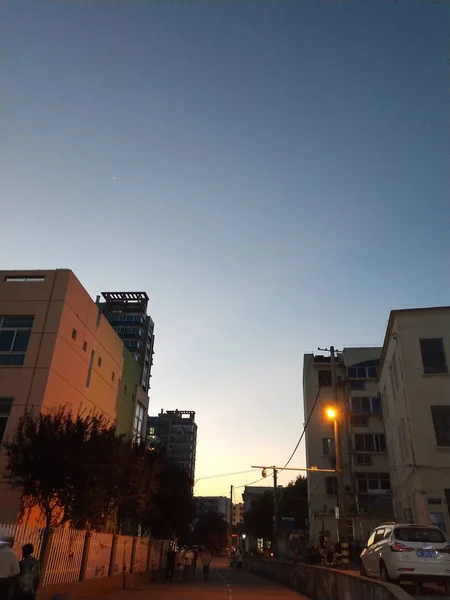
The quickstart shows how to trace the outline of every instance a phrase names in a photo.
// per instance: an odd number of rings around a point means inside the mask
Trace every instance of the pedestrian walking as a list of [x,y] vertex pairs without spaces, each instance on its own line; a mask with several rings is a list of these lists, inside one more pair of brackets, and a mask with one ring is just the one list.
[[201,557],[201,561],[203,569],[204,581],[208,581],[210,569],[210,566],[212,558],[211,552],[207,549],[205,549],[202,553]]
[[177,554],[175,546],[171,544],[167,552],[166,575],[165,579],[166,583],[172,582],[174,577],[176,566],[176,560]]
[[198,558],[198,551],[196,547],[193,551],[193,558],[192,573],[194,579],[195,577],[196,570]]
[[13,592],[14,585],[20,572],[19,562],[15,553],[12,548],[14,544],[14,538],[8,537],[0,541],[0,596],[1,600],[11,600]]
[[183,554],[184,554],[182,550],[179,550],[176,555],[176,567],[175,578],[176,582],[181,582],[184,567],[183,564]]
[[19,564],[20,571],[15,589],[14,596],[18,600],[35,600],[36,592],[40,583],[40,568],[39,561],[33,556],[34,548],[32,544],[25,544],[22,548],[22,558]]
[[236,560],[238,569],[242,569],[243,561],[243,554],[241,548],[239,548],[236,553]]
[[192,574],[194,555],[191,549],[189,547],[185,552],[183,557],[184,573],[184,581],[188,583],[190,582],[192,578]]

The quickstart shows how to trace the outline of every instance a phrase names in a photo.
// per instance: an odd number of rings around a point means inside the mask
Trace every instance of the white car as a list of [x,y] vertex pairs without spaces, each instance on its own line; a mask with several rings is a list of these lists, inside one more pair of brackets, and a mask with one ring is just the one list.
[[436,527],[426,525],[406,524],[387,524],[377,527],[371,534],[360,556],[360,571],[363,576],[376,576],[387,582],[412,581],[420,583],[430,581],[444,585],[446,593],[450,592],[450,545],[441,530]]

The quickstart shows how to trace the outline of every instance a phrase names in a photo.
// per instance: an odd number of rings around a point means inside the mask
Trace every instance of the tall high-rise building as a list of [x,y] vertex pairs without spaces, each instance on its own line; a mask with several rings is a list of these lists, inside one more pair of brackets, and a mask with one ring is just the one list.
[[148,419],[148,440],[165,448],[168,456],[183,468],[194,482],[197,436],[197,426],[195,422],[195,412],[191,411],[163,411],[157,416],[150,416]]
[[390,425],[386,429],[395,513],[396,519],[401,522],[432,523],[448,534],[450,527],[450,306],[413,309],[393,310],[390,314],[381,357],[379,382],[383,409],[386,421]]
[[[345,502],[348,521],[348,533],[350,541],[365,539],[370,531],[383,519],[393,518],[392,495],[384,424],[377,378],[381,347],[352,347],[343,349],[336,359],[338,403],[343,475],[345,488]],[[306,431],[306,458],[308,467],[316,466],[321,469],[336,469],[336,460],[333,424],[325,418],[325,407],[333,403],[331,362],[329,356],[304,354],[303,380],[305,420],[308,424]],[[334,510],[337,505],[337,478],[335,474],[322,472],[308,472],[308,489],[310,538],[317,543],[320,530],[329,531],[333,540],[337,538],[337,523]]]
[[97,303],[100,309],[126,347],[140,366],[141,372],[140,385],[142,390],[148,394],[150,387],[151,368],[153,364],[154,344],[154,322],[147,313],[149,298],[145,292],[101,292],[105,302],[100,302],[100,296],[97,297]]
[[[101,413],[112,422],[117,420],[118,387],[122,378],[123,360],[123,344],[73,272],[67,269],[45,271],[0,271],[0,442],[11,438],[18,421],[28,408],[36,412],[47,412],[66,404],[75,415],[78,410]],[[11,488],[2,476],[6,465],[5,451],[0,448],[0,523],[15,523],[18,517],[21,495],[19,490]]]

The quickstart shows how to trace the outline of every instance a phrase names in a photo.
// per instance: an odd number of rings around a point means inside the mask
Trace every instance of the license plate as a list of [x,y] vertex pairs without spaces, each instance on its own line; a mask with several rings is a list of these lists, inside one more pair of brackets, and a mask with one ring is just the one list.
[[435,558],[437,555],[436,551],[432,550],[417,550],[416,553],[418,558]]

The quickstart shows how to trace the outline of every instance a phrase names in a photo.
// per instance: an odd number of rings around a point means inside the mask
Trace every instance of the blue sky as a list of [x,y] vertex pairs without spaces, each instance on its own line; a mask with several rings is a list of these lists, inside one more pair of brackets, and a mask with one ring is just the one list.
[[[380,345],[391,308],[448,304],[449,292],[448,130],[447,45],[450,9],[444,2],[304,2],[297,0],[62,1],[18,0],[3,4],[2,30],[0,150],[2,211],[0,246],[1,268],[72,268],[92,296],[107,290],[147,290],[157,329],[150,412],[174,408],[196,410],[199,429],[197,477],[246,470],[253,463],[285,464],[302,430],[302,355],[321,346]],[[198,481],[197,494],[220,494],[255,478],[253,474]],[[302,449],[292,464],[304,465]]]

